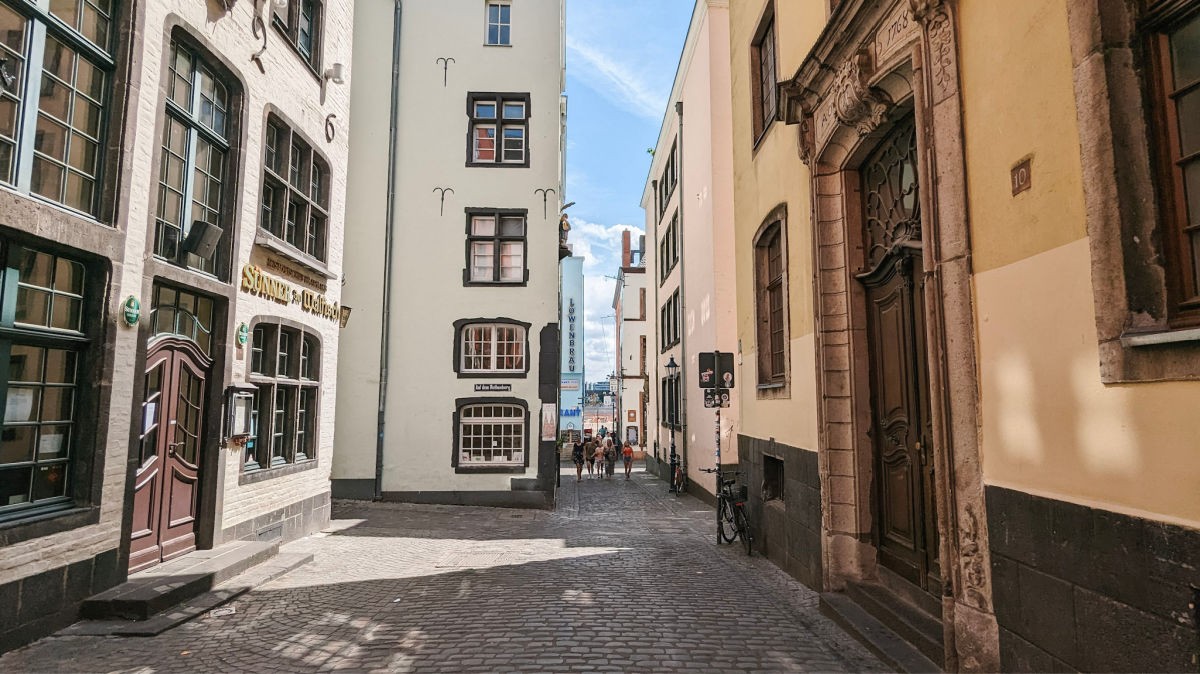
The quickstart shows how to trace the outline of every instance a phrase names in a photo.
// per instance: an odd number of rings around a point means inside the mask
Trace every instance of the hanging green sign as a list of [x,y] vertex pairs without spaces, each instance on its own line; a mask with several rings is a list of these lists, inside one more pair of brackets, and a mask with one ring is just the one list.
[[138,299],[131,294],[123,304],[123,315],[126,325],[133,326],[138,323],[140,316],[140,303]]
[[237,329],[236,338],[239,346],[243,346],[249,341],[249,329],[246,323],[241,323]]

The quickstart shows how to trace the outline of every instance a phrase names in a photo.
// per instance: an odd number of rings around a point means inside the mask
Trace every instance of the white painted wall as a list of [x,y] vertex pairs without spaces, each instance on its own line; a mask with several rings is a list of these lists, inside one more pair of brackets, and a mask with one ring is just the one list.
[[[558,218],[561,142],[562,9],[560,0],[519,0],[512,8],[512,47],[485,46],[485,3],[478,0],[410,0],[403,4],[400,65],[400,89],[391,343],[383,488],[384,492],[509,490],[511,474],[456,474],[450,462],[454,446],[452,419],[456,398],[475,397],[474,383],[511,383],[513,391],[493,395],[525,399],[531,412],[527,441],[530,465],[526,475],[536,475],[536,448],[540,420],[538,339],[541,328],[558,320]],[[466,209],[471,207],[528,208],[527,287],[464,287]],[[528,168],[465,167],[468,133],[467,92],[529,92],[531,99]],[[530,371],[524,379],[459,379],[453,370],[454,321],[461,318],[511,318],[529,323]],[[385,197],[375,179],[350,187],[351,213],[346,301],[359,314],[379,315],[382,277],[382,231],[374,226]],[[372,418],[379,384],[368,363],[346,368],[341,377],[343,408],[352,404],[338,438],[337,477],[373,477],[376,426]],[[386,126],[391,87],[390,69],[370,68],[370,84],[360,84],[354,104],[370,121],[355,125],[354,135],[370,148],[352,158],[354,175],[373,175],[386,160]],[[381,25],[391,26],[393,2],[383,0],[357,2],[359,41],[386,40]],[[346,359],[378,360],[379,322],[372,321],[346,341]],[[435,187],[450,188],[442,211]],[[553,189],[544,210],[537,188]],[[440,57],[452,58],[444,83]]]

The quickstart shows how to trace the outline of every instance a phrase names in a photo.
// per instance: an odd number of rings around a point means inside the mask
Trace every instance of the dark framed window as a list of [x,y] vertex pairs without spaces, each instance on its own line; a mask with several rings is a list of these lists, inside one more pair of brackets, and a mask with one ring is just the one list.
[[302,462],[316,459],[316,425],[319,421],[320,354],[321,344],[319,337],[298,327],[266,321],[256,322],[252,332],[250,370],[246,379],[257,387],[255,406],[251,416],[252,433],[245,450],[244,472]]
[[1155,115],[1160,203],[1162,211],[1161,232],[1169,277],[1167,286],[1171,326],[1188,327],[1200,325],[1200,2],[1182,3],[1152,2],[1147,18],[1151,27],[1147,32],[1148,52],[1153,66],[1150,78],[1150,96]]
[[[228,184],[228,159],[232,149],[229,137],[231,94],[226,84],[195,50],[173,38],[169,55],[169,78],[162,131],[162,142],[156,212],[155,255],[168,261],[216,276],[226,275],[228,266],[229,223],[221,221],[224,198],[232,186]],[[187,250],[185,244],[193,228],[210,226],[221,230],[221,243],[210,256],[204,257]]]
[[660,309],[660,327],[661,351],[663,352],[680,342],[681,307],[679,290],[677,288]]
[[272,23],[285,37],[294,50],[315,73],[320,73],[323,32],[323,6],[321,0],[288,0],[286,8],[273,9]]
[[528,280],[527,251],[527,212],[523,210],[497,210],[467,209],[466,268],[464,272],[464,285],[524,284]]
[[112,48],[115,3],[110,0],[0,0],[0,182],[95,218],[99,213],[101,171],[110,113],[112,82],[115,65]]
[[756,32],[751,47],[751,59],[752,73],[751,82],[753,107],[753,143],[757,144],[776,117],[777,77],[776,47],[773,3],[768,3],[767,8]]
[[467,166],[510,166],[527,167],[529,163],[528,133],[530,110],[530,97],[528,93],[468,93],[467,112],[469,119],[469,129],[467,145]]
[[525,326],[509,323],[469,323],[459,329],[460,351],[461,355],[458,366],[458,373],[523,373],[527,371],[527,334]]
[[212,346],[215,311],[214,303],[211,298],[167,285],[155,284],[153,304],[149,321],[151,336],[166,334],[179,336],[193,341],[205,355],[210,355]]
[[681,378],[678,374],[660,379],[660,390],[662,405],[660,412],[660,424],[663,426],[678,429],[682,427],[681,402]]
[[511,4],[507,2],[487,2],[486,45],[497,46],[511,46]]
[[674,269],[679,260],[679,249],[678,214],[676,213],[667,227],[662,238],[659,243],[659,265],[660,286],[664,283]]
[[88,433],[82,428],[81,369],[92,340],[84,320],[84,301],[92,292],[84,264],[77,260],[0,240],[0,259],[4,260],[3,289],[0,293],[0,363],[6,364],[5,376],[0,377],[0,405],[4,406],[0,435],[0,522],[73,506],[80,463],[88,460],[83,442]]
[[264,136],[264,163],[262,193],[260,209],[260,227],[301,253],[322,262],[326,261],[329,217],[329,165],[308,141],[272,114],[268,119]]
[[787,314],[785,298],[785,274],[786,264],[783,222],[776,220],[767,225],[759,235],[754,245],[755,301],[757,325],[758,381],[760,385],[780,384],[786,380],[787,351]]
[[669,200],[673,194],[678,181],[676,158],[677,154],[677,144],[673,143],[657,184],[657,190],[658,218],[661,219],[667,209]]
[[483,403],[465,405],[459,408],[456,438],[458,453],[458,465],[462,467],[475,465],[490,466],[502,465],[524,466],[526,459],[526,447],[528,431],[526,423],[527,414],[525,407],[515,404]]

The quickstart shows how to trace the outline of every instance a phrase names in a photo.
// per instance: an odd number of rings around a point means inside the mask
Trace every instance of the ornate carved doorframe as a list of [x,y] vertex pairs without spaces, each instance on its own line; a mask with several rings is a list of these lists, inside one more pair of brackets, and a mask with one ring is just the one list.
[[840,590],[846,582],[875,578],[876,550],[872,544],[870,411],[863,293],[851,276],[863,267],[862,218],[857,167],[898,112],[911,107],[917,123],[928,349],[941,566],[944,574],[943,619],[946,670],[999,670],[998,631],[991,599],[990,568],[980,456],[970,240],[967,213],[955,0],[845,0],[834,11],[829,25],[792,80],[783,85],[780,99],[785,121],[799,126],[801,159],[810,167],[812,180],[818,387],[820,398],[819,464],[823,483],[823,540],[827,587]]

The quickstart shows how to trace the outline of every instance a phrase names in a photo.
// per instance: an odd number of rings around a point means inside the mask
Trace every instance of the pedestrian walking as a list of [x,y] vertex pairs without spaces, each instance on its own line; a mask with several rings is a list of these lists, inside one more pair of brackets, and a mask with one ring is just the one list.
[[598,479],[604,477],[606,472],[605,459],[605,454],[604,445],[601,443],[594,443],[593,456],[593,460],[595,464],[596,471],[595,475]]
[[584,453],[587,464],[587,469],[590,477],[594,475],[595,451],[595,441],[589,438],[584,444]]
[[622,451],[622,457],[624,464],[625,474],[626,480],[630,479],[633,457],[633,449],[630,442],[626,441],[623,446]]
[[605,469],[606,477],[610,478],[613,477],[615,470],[615,464],[617,456],[617,450],[612,437],[606,437],[604,449]]
[[584,461],[584,449],[582,444],[575,442],[573,438],[568,438],[567,444],[571,452],[572,459],[575,465],[577,473],[577,482],[581,481],[582,472]]

